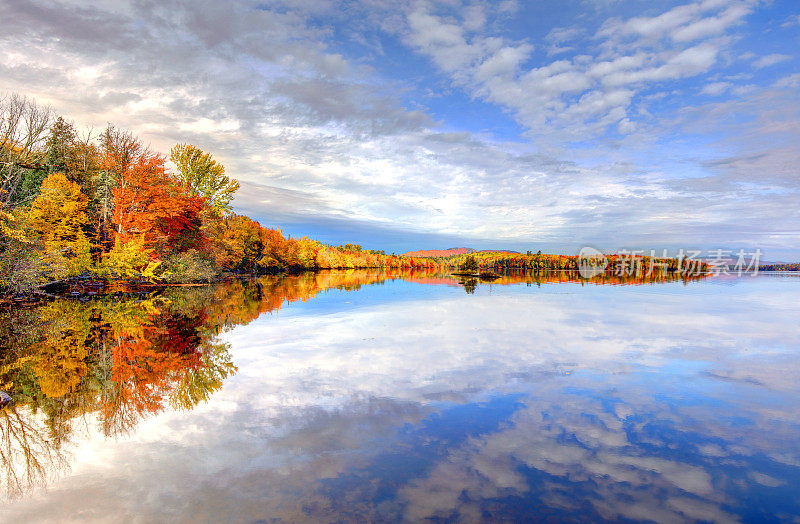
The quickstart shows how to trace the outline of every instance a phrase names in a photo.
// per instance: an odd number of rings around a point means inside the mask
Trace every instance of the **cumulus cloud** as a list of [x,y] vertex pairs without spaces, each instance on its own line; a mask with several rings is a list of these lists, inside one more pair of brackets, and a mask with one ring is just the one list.
[[[690,77],[706,72],[718,62],[720,53],[732,42],[721,35],[740,23],[754,9],[751,1],[736,2],[724,9],[721,2],[705,1],[677,7],[657,16],[607,20],[594,36],[598,52],[581,52],[571,59],[559,59],[543,66],[525,69],[533,49],[530,43],[482,33],[473,34],[451,17],[437,15],[434,3],[421,2],[408,16],[407,43],[420,52],[429,55],[437,66],[474,94],[511,110],[521,124],[531,129],[531,136],[562,131],[567,139],[601,134],[611,126],[636,116],[630,113],[634,95],[654,84]],[[573,27],[552,29],[544,39],[552,45],[548,54],[558,54],[570,50],[559,46],[582,35],[586,30]],[[509,63],[503,75],[486,75],[481,72],[497,61]],[[628,96],[621,97],[616,89],[624,86],[632,90]],[[586,98],[606,102],[580,106]]]

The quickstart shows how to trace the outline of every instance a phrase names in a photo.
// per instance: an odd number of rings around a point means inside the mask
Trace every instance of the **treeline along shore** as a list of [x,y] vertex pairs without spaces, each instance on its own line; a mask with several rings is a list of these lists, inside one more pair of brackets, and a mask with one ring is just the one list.
[[[167,156],[151,150],[137,137],[110,124],[100,133],[80,132],[71,122],[33,100],[14,94],[0,99],[0,295],[25,295],[55,284],[79,281],[101,286],[113,282],[168,284],[209,282],[231,275],[253,275],[325,269],[369,268],[442,270],[461,266],[464,256],[440,258],[406,257],[349,244],[334,247],[309,238],[288,238],[280,229],[266,227],[251,218],[232,212],[232,203],[239,185],[211,155],[190,144],[177,144]],[[577,270],[577,256],[520,254],[493,251],[474,254],[480,267],[490,269]],[[168,158],[176,168],[168,168]]]
[[[0,286],[4,293],[26,293],[49,283],[78,279],[102,281],[142,281],[166,283],[206,282],[231,274],[259,274],[333,268],[418,268],[435,265],[432,261],[392,255],[351,244],[332,246],[307,238],[287,238],[280,229],[265,227],[253,219],[232,212],[231,203],[240,184],[226,175],[224,167],[209,154],[189,144],[178,144],[166,156],[150,150],[137,136],[110,125],[99,134],[79,133],[73,124],[30,99],[13,94],[0,101]],[[177,170],[167,168],[167,158],[175,164]]]

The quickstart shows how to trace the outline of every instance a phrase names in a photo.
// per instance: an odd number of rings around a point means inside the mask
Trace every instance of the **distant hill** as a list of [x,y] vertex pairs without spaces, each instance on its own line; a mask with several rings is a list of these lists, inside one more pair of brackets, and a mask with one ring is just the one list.
[[455,247],[441,250],[421,250],[404,253],[403,256],[414,257],[430,257],[443,258],[475,253],[520,254],[516,251],[506,250],[497,250],[487,249],[478,251],[474,249],[466,247]]
[[475,253],[474,249],[466,247],[455,247],[442,250],[424,250],[407,252],[403,254],[403,256],[412,257],[445,257],[471,253]]

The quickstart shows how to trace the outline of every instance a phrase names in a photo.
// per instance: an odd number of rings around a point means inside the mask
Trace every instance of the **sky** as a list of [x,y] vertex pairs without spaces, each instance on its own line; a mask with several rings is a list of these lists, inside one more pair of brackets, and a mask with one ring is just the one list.
[[0,0],[0,94],[20,93],[52,106],[82,129],[92,127],[96,133],[109,122],[136,133],[154,149],[166,153],[173,144],[186,141],[212,153],[242,185],[233,208],[293,236],[307,236],[331,243],[353,242],[390,252],[460,246],[572,253],[587,245],[609,252],[624,249],[760,250],[767,261],[800,261],[800,4],[795,0],[711,0],[671,2],[659,0],[556,0],[483,2],[375,0],[158,1]]

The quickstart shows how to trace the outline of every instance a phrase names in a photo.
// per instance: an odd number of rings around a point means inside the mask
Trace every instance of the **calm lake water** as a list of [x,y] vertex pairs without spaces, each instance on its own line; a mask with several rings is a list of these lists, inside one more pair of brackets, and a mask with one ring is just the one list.
[[800,509],[800,277],[767,275],[627,285],[537,281],[529,277],[512,277],[470,289],[445,276],[342,271],[166,291],[162,296],[51,302],[40,307],[3,313],[0,384],[16,401],[0,411],[1,520],[8,522],[97,521],[182,522],[525,521],[798,521]]

